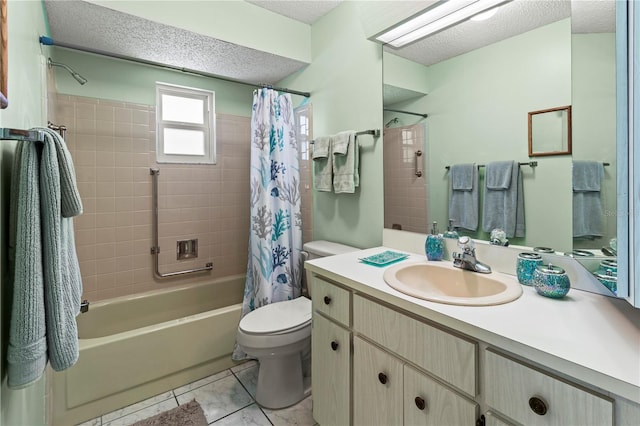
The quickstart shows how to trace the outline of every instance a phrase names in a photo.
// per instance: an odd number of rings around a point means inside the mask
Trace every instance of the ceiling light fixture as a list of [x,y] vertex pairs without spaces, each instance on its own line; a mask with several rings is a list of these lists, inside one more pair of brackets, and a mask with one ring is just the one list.
[[450,27],[477,15],[495,8],[512,0],[444,0],[411,19],[375,37],[379,41],[395,48],[399,48],[405,45]]

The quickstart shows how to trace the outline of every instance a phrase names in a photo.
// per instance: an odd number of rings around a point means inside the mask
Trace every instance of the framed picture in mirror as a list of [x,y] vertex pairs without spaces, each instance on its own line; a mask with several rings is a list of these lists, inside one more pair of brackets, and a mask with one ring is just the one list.
[[571,106],[562,106],[543,110],[528,112],[528,152],[530,157],[541,156],[564,155],[571,155],[572,151],[571,118]]

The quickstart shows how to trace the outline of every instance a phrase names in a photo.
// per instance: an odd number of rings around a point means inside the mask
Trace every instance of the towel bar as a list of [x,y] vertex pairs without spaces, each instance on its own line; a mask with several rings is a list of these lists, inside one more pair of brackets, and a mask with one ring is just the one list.
[[5,128],[0,128],[0,139],[5,140],[29,141],[34,142],[44,142],[44,134],[42,131],[34,130],[28,130]]
[[[363,135],[371,135],[374,137],[379,137],[380,135],[380,129],[373,129],[371,130],[359,131],[355,133],[356,136]],[[314,140],[313,140],[309,142],[311,143],[309,144],[314,144]]]
[[[531,161],[529,162],[519,162],[518,165],[521,166],[529,166],[533,168],[537,167],[538,163],[537,161]],[[447,170],[451,170],[450,169],[451,166],[445,166],[446,171]],[[478,167],[485,167],[485,165],[483,164],[479,164]]]

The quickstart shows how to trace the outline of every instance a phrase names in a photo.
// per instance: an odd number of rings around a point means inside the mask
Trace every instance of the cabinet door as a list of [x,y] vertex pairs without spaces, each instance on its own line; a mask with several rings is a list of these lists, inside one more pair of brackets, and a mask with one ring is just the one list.
[[404,425],[438,426],[445,425],[475,425],[477,417],[477,404],[462,397],[432,379],[409,366],[404,365]]
[[372,426],[379,425],[384,426],[401,425],[403,421],[402,403],[403,383],[402,363],[391,355],[356,336],[354,340],[354,358],[353,362],[354,384],[353,400],[354,404],[354,426]]
[[613,425],[613,402],[610,398],[590,392],[499,354],[491,350],[487,350],[485,360],[485,401],[490,407],[522,424],[536,426],[550,425],[563,426],[567,425],[594,426]]
[[312,383],[313,405],[313,417],[320,424],[324,426],[344,426],[350,424],[350,332],[318,314],[314,313],[313,317],[312,340]]

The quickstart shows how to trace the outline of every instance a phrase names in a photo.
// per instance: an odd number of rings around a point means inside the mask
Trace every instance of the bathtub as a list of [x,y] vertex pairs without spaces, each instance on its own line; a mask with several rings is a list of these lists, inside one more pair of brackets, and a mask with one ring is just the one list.
[[89,311],[78,316],[79,344],[80,356],[76,365],[62,372],[49,371],[49,406],[53,425],[69,425],[84,421],[226,369],[235,364],[231,359],[238,323],[240,318],[245,277],[240,275],[203,283],[192,284],[91,303]]

